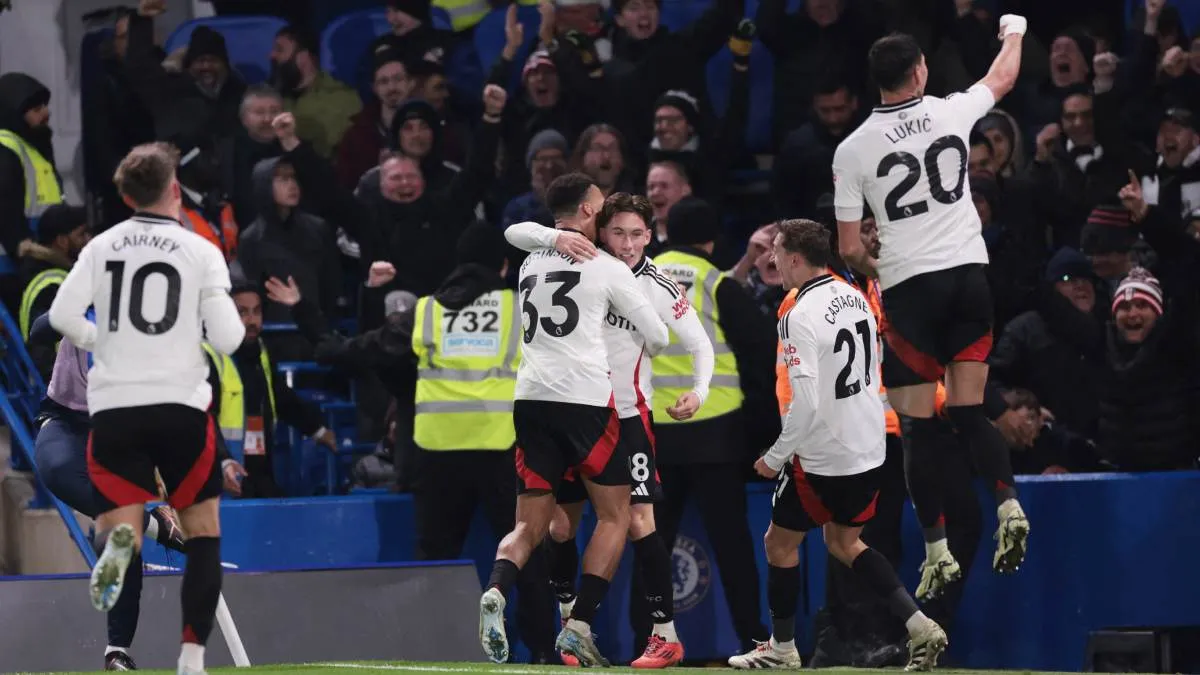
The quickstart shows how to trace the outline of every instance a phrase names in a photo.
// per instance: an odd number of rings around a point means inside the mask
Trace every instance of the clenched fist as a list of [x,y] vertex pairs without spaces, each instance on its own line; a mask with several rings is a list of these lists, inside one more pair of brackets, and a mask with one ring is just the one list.
[[499,117],[502,113],[507,101],[507,93],[503,87],[493,84],[488,84],[485,88],[483,94],[483,98],[486,116]]

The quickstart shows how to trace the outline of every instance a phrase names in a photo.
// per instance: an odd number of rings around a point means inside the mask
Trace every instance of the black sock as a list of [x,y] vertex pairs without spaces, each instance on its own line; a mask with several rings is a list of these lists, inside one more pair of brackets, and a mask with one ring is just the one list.
[[509,560],[505,559],[497,559],[494,563],[493,568],[486,588],[497,588],[506,599],[516,582],[520,569],[516,564]]
[[182,583],[183,642],[205,645],[211,632],[222,585],[222,571],[220,559],[220,537],[194,537],[188,539],[185,545],[187,557]]
[[944,495],[938,453],[938,435],[942,433],[941,422],[934,418],[917,418],[900,415],[906,479],[912,502],[926,542],[942,540],[946,538],[943,515]]
[[635,564],[641,571],[648,606],[650,610],[650,617],[653,623],[658,624],[666,623],[673,620],[673,574],[671,557],[657,531],[633,542]]
[[868,548],[853,560],[851,568],[873,591],[888,603],[889,608],[895,616],[906,621],[919,611],[915,602],[904,587],[890,563],[882,554],[872,548]]
[[967,441],[979,473],[994,490],[997,504],[1016,497],[1010,451],[1000,431],[988,419],[981,404],[969,406],[946,406],[947,415]]
[[575,582],[579,564],[579,554],[575,538],[562,542],[557,542],[547,536],[546,543],[546,548],[549,558],[549,579],[559,604],[573,601],[577,595]]
[[584,573],[580,578],[578,597],[573,607],[570,618],[590,624],[593,622],[600,604],[607,592],[610,582],[598,576]]
[[776,642],[788,642],[795,640],[795,616],[797,611],[801,580],[799,567],[779,567],[768,565],[768,601],[772,624],[772,635]]
[[113,647],[129,648],[134,638],[140,614],[140,597],[143,585],[143,561],[139,553],[134,553],[124,577],[123,589],[114,606],[107,614],[107,622],[108,646]]

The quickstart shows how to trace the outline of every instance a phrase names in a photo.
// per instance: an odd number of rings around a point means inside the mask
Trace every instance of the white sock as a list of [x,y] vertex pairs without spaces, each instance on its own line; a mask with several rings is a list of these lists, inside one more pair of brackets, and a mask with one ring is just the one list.
[[591,636],[591,631],[590,624],[576,619],[572,618],[567,621],[567,627],[570,628],[580,634],[586,636]]
[[673,621],[669,621],[665,623],[655,623],[653,629],[653,634],[659,636],[665,641],[671,643],[679,642]]
[[778,642],[773,635],[769,641],[771,646],[778,651],[795,651],[794,639],[784,642]]
[[148,519],[148,523],[145,530],[145,538],[157,541],[159,532],[159,524],[157,519],[152,514]]
[[910,637],[915,637],[920,630],[929,625],[930,619],[920,611],[918,611],[908,619],[907,618],[905,625]]
[[926,542],[926,560],[935,560],[950,556],[947,540],[944,538],[933,542]]
[[117,652],[122,653],[128,655],[127,648],[108,645],[105,650],[105,655],[106,657],[111,654]]
[[204,655],[205,647],[194,643],[185,643],[181,644],[181,652],[178,663],[179,668],[197,672],[204,672]]
[[575,603],[575,600],[563,603],[559,603],[560,618],[565,621],[569,619]]

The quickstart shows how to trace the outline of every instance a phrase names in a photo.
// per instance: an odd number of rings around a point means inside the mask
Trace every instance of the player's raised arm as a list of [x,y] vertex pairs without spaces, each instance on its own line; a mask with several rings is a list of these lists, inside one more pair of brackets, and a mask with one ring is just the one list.
[[630,320],[644,338],[646,350],[649,355],[655,356],[669,344],[669,332],[667,326],[658,316],[650,302],[642,292],[634,276],[627,266],[611,258],[612,265],[606,265],[606,271],[609,275],[609,301],[619,314]]
[[843,142],[835,151],[833,166],[835,214],[838,225],[839,256],[856,270],[869,276],[875,276],[877,261],[866,248],[860,235],[863,209],[862,173],[858,166],[859,162],[847,144]]
[[49,310],[49,319],[52,327],[75,345],[87,351],[93,351],[97,334],[97,327],[83,315],[89,306],[93,304],[95,275],[91,246],[85,246],[67,277],[62,284]]
[[815,333],[799,317],[793,318],[794,312],[788,314],[780,323],[780,336],[784,346],[783,355],[788,372],[793,395],[779,438],[763,457],[766,464],[777,473],[785,466],[808,435],[816,418],[819,400],[819,354]]
[[230,295],[231,284],[228,269],[223,258],[215,247],[202,249],[207,253],[212,253],[206,259],[207,267],[201,288],[200,313],[205,329],[207,342],[220,352],[232,355],[243,342],[245,330],[234,302]]
[[994,99],[993,105],[1010,92],[1014,87],[1020,71],[1023,39],[1027,26],[1027,21],[1023,16],[1007,14],[1000,18],[1000,38],[1002,42],[1001,50],[994,60],[987,74],[979,83],[987,87],[993,95]]
[[650,285],[651,291],[647,294],[654,309],[670,331],[674,332],[693,360],[692,389],[702,403],[706,400],[715,365],[715,358],[712,344],[695,310],[675,282],[655,271],[652,275],[655,283]]

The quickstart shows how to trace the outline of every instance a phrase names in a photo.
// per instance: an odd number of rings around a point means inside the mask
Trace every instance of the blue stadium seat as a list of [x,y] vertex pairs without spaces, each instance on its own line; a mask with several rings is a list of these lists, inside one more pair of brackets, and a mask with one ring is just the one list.
[[[756,42],[751,54],[750,77],[750,106],[746,134],[747,148],[754,153],[770,153],[774,151],[772,144],[773,96],[773,57],[761,43]],[[716,113],[723,116],[728,104],[730,82],[732,67],[732,53],[725,46],[707,64],[707,83],[712,104]]]
[[[474,43],[479,63],[486,75],[499,58],[506,41],[504,28],[506,19],[506,9],[495,9],[488,13],[475,28]],[[514,85],[519,85],[520,69],[535,43],[540,23],[540,16],[536,6],[519,5],[518,10],[518,19],[524,26],[525,43],[518,51],[514,62],[519,65],[515,70],[514,80],[510,85],[510,91],[515,91]]]
[[664,0],[660,6],[660,23],[673,31],[682,29],[698,18],[713,4],[713,0]]
[[439,30],[452,31],[452,23],[450,15],[444,8],[435,6],[431,8],[431,23],[434,28]]
[[328,24],[321,34],[321,61],[324,69],[337,79],[347,84],[360,85],[360,70],[365,62],[368,45],[376,38],[391,30],[383,10],[364,10],[348,13],[339,17]]
[[269,55],[275,35],[287,22],[275,16],[219,16],[191,20],[182,24],[172,32],[165,42],[164,49],[169,53],[188,44],[192,33],[199,26],[206,26],[220,33],[225,39],[231,62],[248,84],[257,84],[266,80],[270,71]]

